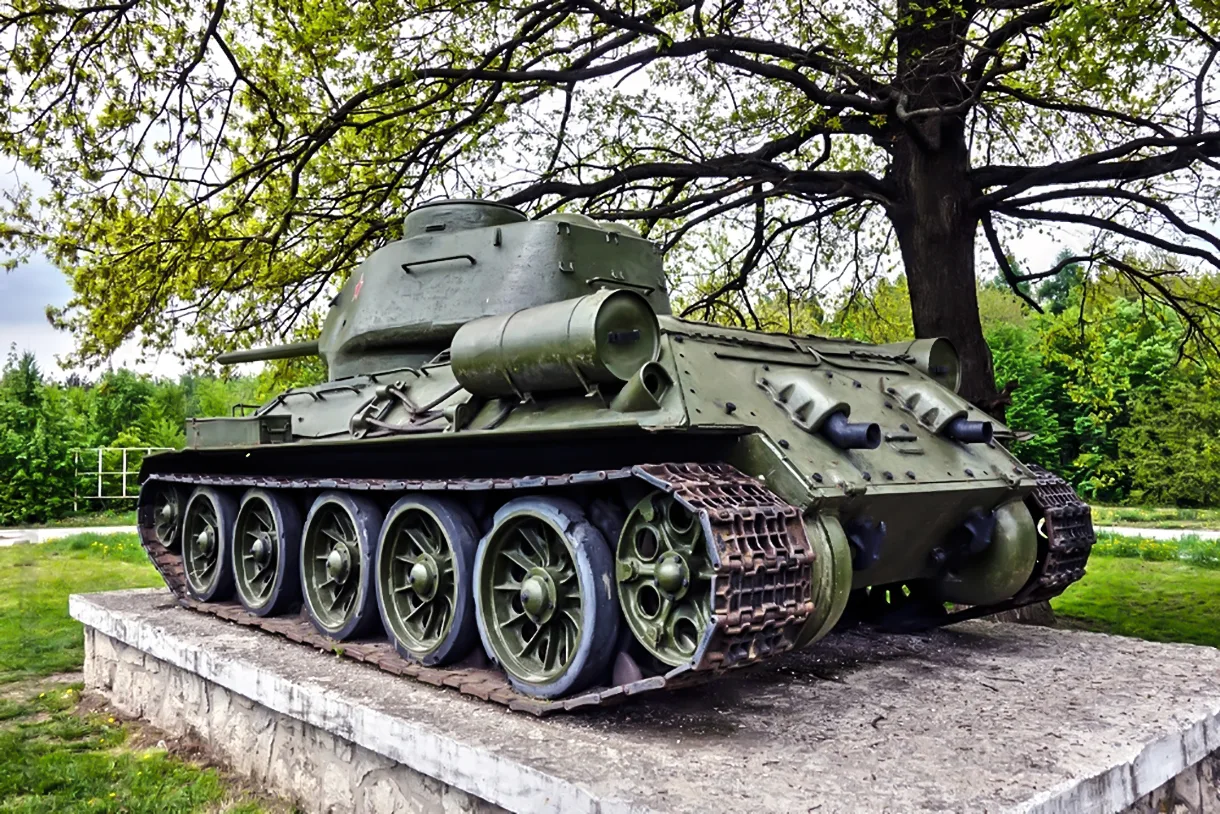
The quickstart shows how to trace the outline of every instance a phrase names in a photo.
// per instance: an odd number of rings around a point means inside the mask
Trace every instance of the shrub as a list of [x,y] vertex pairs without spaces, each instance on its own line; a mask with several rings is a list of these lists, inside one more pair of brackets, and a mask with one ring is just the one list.
[[1201,538],[1197,535],[1186,535],[1175,539],[1161,540],[1126,536],[1100,532],[1093,550],[1093,556],[1124,558],[1136,558],[1148,561],[1182,561],[1198,567],[1220,569],[1220,540]]
[[1203,539],[1194,534],[1181,537],[1177,541],[1182,559],[1191,564],[1200,567],[1216,569],[1220,569],[1220,540],[1214,539]]

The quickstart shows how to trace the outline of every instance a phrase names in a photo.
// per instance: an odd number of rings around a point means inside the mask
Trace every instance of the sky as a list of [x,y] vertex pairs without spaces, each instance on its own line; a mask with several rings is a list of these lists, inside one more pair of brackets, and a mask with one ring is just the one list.
[[[72,297],[72,291],[67,278],[44,257],[36,257],[11,272],[0,271],[0,365],[14,344],[19,354],[28,350],[34,353],[43,372],[54,379],[62,379],[71,372],[78,372],[89,378],[96,378],[96,371],[62,368],[57,358],[65,356],[73,350],[74,342],[70,334],[53,328],[46,318],[47,306],[64,307]],[[134,345],[120,349],[110,363],[114,368],[125,367],[154,375],[175,378],[186,370],[186,366],[170,352],[142,361]],[[0,192],[13,191],[25,183],[37,197],[50,191],[50,184],[38,174],[9,159],[0,167]]]
[[18,351],[33,350],[44,367],[53,362],[56,355],[69,352],[72,347],[72,340],[67,334],[54,330],[45,318],[45,310],[48,304],[62,305],[68,301],[71,291],[67,281],[56,268],[43,259],[21,267],[10,273],[0,272],[0,346],[6,354],[11,344],[16,343]]
[[[61,379],[72,371],[61,367],[56,359],[70,353],[74,345],[71,335],[52,327],[46,317],[47,305],[61,307],[67,304],[73,293],[64,275],[44,258],[38,258],[10,272],[0,271],[0,358],[6,355],[15,343],[18,353],[28,350],[34,352],[41,369],[52,378]],[[164,353],[142,362],[134,346],[120,349],[111,363],[115,368],[126,367],[150,374],[175,378],[187,369],[172,353]],[[81,369],[80,374],[93,378],[89,371]]]

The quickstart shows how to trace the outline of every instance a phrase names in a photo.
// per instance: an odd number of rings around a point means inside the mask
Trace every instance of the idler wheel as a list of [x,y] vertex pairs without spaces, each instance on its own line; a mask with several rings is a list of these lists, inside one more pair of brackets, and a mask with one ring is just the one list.
[[236,502],[231,496],[211,487],[197,487],[186,506],[183,518],[183,564],[188,590],[194,598],[202,602],[221,601],[231,597],[234,590],[233,574],[229,562],[231,548],[230,543],[237,506]]
[[464,658],[478,642],[472,577],[479,536],[474,519],[464,507],[451,499],[424,495],[402,498],[391,508],[382,527],[377,556],[377,600],[382,621],[401,656],[430,665],[445,665]]
[[675,666],[691,663],[712,617],[712,581],[714,571],[700,518],[671,495],[655,491],[640,501],[628,515],[618,542],[616,561],[619,600],[628,625],[641,645],[664,664]]
[[371,500],[336,491],[325,492],[316,499],[308,514],[302,539],[300,576],[305,608],[315,628],[328,637],[341,641],[371,633],[377,629],[380,621],[376,606],[376,591],[373,580],[376,549],[382,518],[382,511]]
[[159,543],[169,550],[177,550],[180,540],[180,533],[186,496],[181,488],[169,483],[158,483],[153,486],[152,514],[153,530]]
[[480,543],[475,566],[477,620],[480,637],[489,655],[503,667],[515,689],[535,697],[552,698],[579,691],[603,676],[614,653],[618,635],[618,608],[611,581],[614,560],[602,534],[590,523],[578,505],[567,499],[525,496],[508,502],[496,513],[494,525]]
[[243,497],[235,525],[232,560],[238,598],[244,607],[259,616],[270,616],[285,613],[301,602],[299,561],[302,526],[300,514],[294,503],[285,495],[260,489],[250,489]]

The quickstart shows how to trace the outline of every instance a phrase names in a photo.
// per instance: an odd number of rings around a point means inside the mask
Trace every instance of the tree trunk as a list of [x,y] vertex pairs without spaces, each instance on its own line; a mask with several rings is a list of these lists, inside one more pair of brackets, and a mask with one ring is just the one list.
[[[962,396],[973,402],[991,400],[996,392],[990,352],[983,338],[976,291],[974,243],[978,220],[971,208],[973,194],[964,112],[953,109],[967,98],[961,78],[963,26],[969,24],[950,9],[929,21],[923,8],[916,15],[906,2],[899,2],[899,15],[920,21],[899,29],[896,85],[903,90],[900,108],[890,120],[892,161],[888,175],[894,198],[887,211],[895,228],[907,276],[915,333],[918,338],[945,336],[955,345],[962,362]],[[909,116],[912,111],[945,111]]]
[[927,152],[908,137],[908,143],[897,145],[893,179],[900,197],[890,212],[906,271],[916,337],[947,337],[957,349],[962,361],[962,396],[973,402],[991,399],[996,392],[990,352],[983,337],[978,305],[975,272],[975,234],[978,221],[969,210],[971,195],[968,162],[953,149]]

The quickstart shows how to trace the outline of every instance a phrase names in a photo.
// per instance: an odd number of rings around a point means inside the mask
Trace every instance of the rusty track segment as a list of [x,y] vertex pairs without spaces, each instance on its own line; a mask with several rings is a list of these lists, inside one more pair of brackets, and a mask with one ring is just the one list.
[[415,480],[166,475],[151,476],[146,482],[229,488],[316,489],[398,492],[423,491],[481,491],[576,486],[636,478],[671,494],[700,518],[713,555],[713,613],[692,664],[680,666],[666,673],[553,701],[541,700],[516,692],[502,673],[474,661],[445,668],[426,667],[402,658],[389,641],[334,641],[318,633],[303,612],[294,617],[258,617],[236,602],[200,603],[188,593],[180,555],[163,547],[153,531],[151,491],[142,487],[138,518],[142,545],[180,605],[366,663],[392,674],[410,677],[430,685],[453,688],[468,696],[539,716],[583,707],[613,704],[628,696],[701,683],[726,670],[752,665],[791,649],[808,614],[812,612],[812,554],[798,510],[732,467],[718,464],[662,464],[536,478]]
[[687,464],[636,466],[634,472],[659,489],[673,493],[680,503],[703,519],[706,538],[712,541],[712,559],[716,570],[713,582],[713,624],[707,628],[695,659],[695,670],[725,669],[757,662],[791,649],[807,616],[812,612],[812,554],[798,510],[782,501],[757,481],[730,467]]
[[1038,485],[1028,498],[1036,514],[1041,513],[1048,544],[1045,552],[1040,552],[1034,575],[1013,601],[1019,606],[1047,600],[1059,595],[1070,585],[1084,577],[1086,563],[1096,539],[1091,517],[1091,509],[1062,478],[1032,464],[1029,468],[1034,474]]

